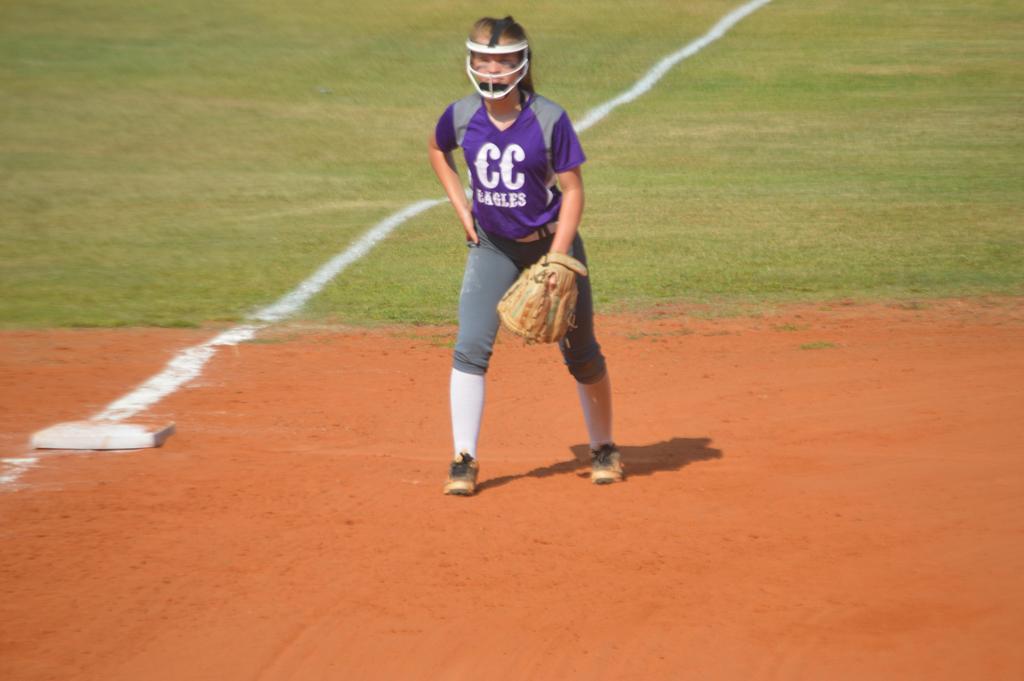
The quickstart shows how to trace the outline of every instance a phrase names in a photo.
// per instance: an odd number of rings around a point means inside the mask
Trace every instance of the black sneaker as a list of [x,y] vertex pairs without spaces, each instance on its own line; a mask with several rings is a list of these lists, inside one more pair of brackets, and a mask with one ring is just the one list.
[[596,484],[607,484],[622,481],[624,477],[623,467],[621,461],[621,456],[613,442],[602,445],[598,450],[591,450],[592,462],[591,481]]
[[448,495],[469,496],[474,495],[479,466],[477,460],[465,451],[456,455],[451,464],[448,479],[444,488],[444,493]]

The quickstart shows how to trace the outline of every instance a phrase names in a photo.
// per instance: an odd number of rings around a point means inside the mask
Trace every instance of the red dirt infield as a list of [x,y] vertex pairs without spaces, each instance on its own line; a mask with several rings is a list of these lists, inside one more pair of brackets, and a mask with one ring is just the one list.
[[[598,488],[586,479],[585,434],[573,385],[553,349],[501,338],[489,377],[478,496],[458,499],[440,494],[450,453],[447,398],[451,328],[416,327],[358,330],[290,325],[264,331],[258,341],[220,350],[199,379],[155,406],[148,415],[175,420],[179,431],[160,449],[123,453],[42,453],[39,464],[0,491],[0,678],[7,680],[370,679],[1023,679],[1024,566],[1024,299],[994,299],[895,305],[801,306],[754,317],[703,319],[679,307],[597,319],[616,398],[616,431],[629,477],[625,483]],[[0,456],[25,457],[30,433],[59,421],[87,418],[159,371],[175,352],[208,339],[214,331],[131,329],[0,332]]]

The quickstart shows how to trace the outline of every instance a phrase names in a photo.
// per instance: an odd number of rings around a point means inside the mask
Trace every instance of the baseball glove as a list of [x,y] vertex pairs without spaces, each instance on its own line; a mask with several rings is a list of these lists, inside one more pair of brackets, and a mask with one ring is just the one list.
[[498,314],[505,327],[513,333],[522,337],[529,343],[538,342],[546,343],[560,341],[575,324],[575,311],[578,294],[576,276],[587,276],[587,267],[571,256],[557,253],[547,253],[536,263],[524,271],[503,296],[497,307]]

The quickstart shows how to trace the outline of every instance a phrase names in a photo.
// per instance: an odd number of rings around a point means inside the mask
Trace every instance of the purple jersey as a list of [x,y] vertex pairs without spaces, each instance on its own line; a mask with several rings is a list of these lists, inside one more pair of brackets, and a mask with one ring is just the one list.
[[450,104],[436,125],[435,136],[438,147],[446,153],[462,146],[469,172],[473,197],[473,213],[480,225],[489,232],[511,239],[520,238],[557,219],[563,197],[555,184],[555,174],[573,169],[586,160],[567,112],[552,101],[531,93],[520,114],[510,127],[502,132],[490,121],[481,96],[474,94]]

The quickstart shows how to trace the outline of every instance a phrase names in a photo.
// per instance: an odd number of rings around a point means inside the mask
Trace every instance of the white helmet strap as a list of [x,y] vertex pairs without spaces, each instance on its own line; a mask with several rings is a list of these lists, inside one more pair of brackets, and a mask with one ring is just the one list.
[[472,40],[466,40],[466,46],[469,51],[484,54],[509,54],[528,50],[528,42],[524,40],[516,43],[491,46],[483,43],[478,43]]

